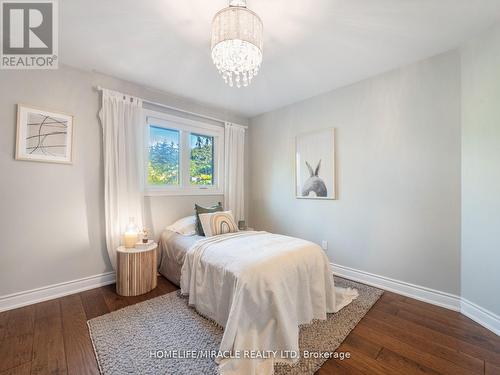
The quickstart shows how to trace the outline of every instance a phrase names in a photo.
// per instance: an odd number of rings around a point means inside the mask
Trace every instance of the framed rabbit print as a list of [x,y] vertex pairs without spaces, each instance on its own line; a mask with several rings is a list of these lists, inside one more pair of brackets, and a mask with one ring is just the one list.
[[336,199],[335,147],[335,128],[329,128],[298,135],[296,138],[296,146],[295,159],[296,197],[302,199]]

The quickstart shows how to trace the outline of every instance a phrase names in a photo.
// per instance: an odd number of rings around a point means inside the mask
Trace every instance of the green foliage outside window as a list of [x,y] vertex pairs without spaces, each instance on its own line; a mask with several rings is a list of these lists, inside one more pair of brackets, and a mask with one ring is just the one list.
[[195,134],[191,134],[190,137],[191,148],[190,161],[190,180],[192,185],[213,185],[213,171],[214,151],[213,147],[214,137],[206,136]]
[[179,131],[151,125],[149,128],[149,149],[148,172],[148,185],[179,185],[179,157],[180,153],[179,146],[180,135]]
[[[149,148],[148,175],[147,179],[148,185],[158,186],[165,185],[180,185],[180,154],[181,156],[180,143],[181,136],[180,131],[151,125],[149,129]],[[214,137],[191,133],[189,136],[190,158],[189,165],[189,181],[191,185],[214,185]]]
[[179,182],[179,148],[172,142],[159,142],[149,147],[149,152],[148,175],[148,184],[153,185],[177,185]]

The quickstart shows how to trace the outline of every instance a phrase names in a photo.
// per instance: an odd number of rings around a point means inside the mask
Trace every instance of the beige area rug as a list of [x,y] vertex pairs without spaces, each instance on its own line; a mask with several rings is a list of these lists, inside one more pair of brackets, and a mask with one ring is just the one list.
[[[179,296],[176,291],[168,294],[133,305],[124,308],[88,321],[90,334],[101,373],[107,375],[139,374],[144,375],[154,374],[199,375],[217,374],[217,365],[211,357],[199,358],[192,357],[211,350],[217,351],[222,337],[223,329],[202,317],[192,308],[187,305],[187,299]],[[328,315],[327,321],[316,321],[300,328],[299,345],[301,352],[318,353],[334,352],[351,331],[383,293],[381,290],[351,281],[335,277],[336,286],[357,288],[360,297],[337,313]],[[327,359],[322,356],[312,356],[306,359],[301,356],[301,360],[293,366],[282,364],[275,364],[275,374],[314,374]]]

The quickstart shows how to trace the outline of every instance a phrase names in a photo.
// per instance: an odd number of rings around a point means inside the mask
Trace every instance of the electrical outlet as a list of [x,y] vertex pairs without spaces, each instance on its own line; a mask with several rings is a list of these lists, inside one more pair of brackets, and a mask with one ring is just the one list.
[[327,249],[328,251],[328,242],[327,240],[323,240],[321,244],[322,249],[326,251]]

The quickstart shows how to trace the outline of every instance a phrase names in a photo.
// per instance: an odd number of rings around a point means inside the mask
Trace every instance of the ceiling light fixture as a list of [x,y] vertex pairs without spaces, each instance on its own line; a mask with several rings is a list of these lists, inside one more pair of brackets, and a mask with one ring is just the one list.
[[246,0],[230,0],[229,7],[220,10],[214,17],[212,25],[211,54],[214,63],[225,82],[232,87],[236,84],[236,87],[247,86],[251,83],[252,78],[257,75],[262,62],[263,30],[263,25],[261,20],[258,15],[250,10],[246,6]]

